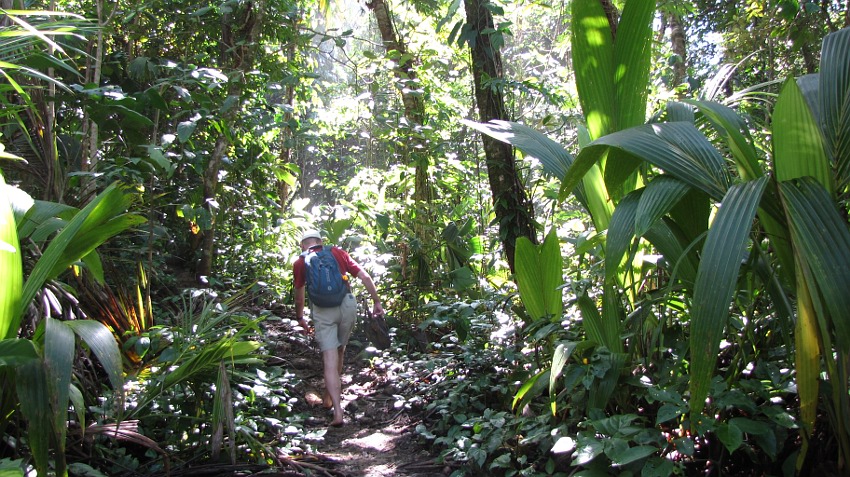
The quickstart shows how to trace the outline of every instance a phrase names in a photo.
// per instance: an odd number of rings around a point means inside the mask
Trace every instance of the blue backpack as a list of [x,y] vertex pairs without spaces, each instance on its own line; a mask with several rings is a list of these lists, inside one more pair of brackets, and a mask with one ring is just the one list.
[[337,261],[333,255],[331,246],[324,246],[318,251],[310,251],[302,253],[306,267],[306,285],[309,298],[313,305],[321,307],[332,307],[339,306],[350,291],[346,279],[340,271]]

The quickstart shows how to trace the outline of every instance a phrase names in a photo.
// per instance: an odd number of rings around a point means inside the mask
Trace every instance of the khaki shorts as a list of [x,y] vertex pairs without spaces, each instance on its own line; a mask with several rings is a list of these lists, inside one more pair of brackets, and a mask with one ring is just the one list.
[[322,351],[338,348],[347,344],[356,320],[356,309],[357,305],[354,295],[349,293],[344,299],[341,305],[329,308],[314,306],[312,308],[311,315],[315,330],[315,337]]

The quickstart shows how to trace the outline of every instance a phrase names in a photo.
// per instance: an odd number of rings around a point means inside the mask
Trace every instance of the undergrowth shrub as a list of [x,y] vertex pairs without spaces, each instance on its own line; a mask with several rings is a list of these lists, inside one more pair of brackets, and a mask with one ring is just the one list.
[[[692,434],[687,405],[688,368],[677,349],[662,349],[643,360],[623,367],[614,389],[604,390],[605,377],[616,368],[617,356],[577,335],[573,322],[526,326],[508,310],[497,309],[502,299],[469,303],[434,305],[434,316],[422,325],[439,329],[430,333],[442,337],[429,352],[415,355],[408,365],[417,370],[418,393],[425,394],[424,419],[416,431],[439,452],[440,458],[455,468],[453,476],[474,475],[517,476],[651,476],[690,475],[710,469],[720,475],[757,475],[753,472],[769,471],[771,475],[793,475],[796,424],[793,416],[793,379],[780,354],[763,353],[740,373],[731,368],[713,381],[706,420],[697,423]],[[560,372],[551,380],[553,349],[566,346],[573,350]]]
[[322,437],[323,431],[309,431],[304,424],[309,415],[296,409],[298,379],[287,367],[266,365],[265,361],[272,351],[265,348],[265,331],[260,324],[274,317],[266,312],[258,316],[230,307],[227,300],[212,299],[200,292],[193,292],[183,303],[175,315],[145,332],[132,344],[139,348],[143,361],[127,380],[125,403],[105,400],[90,408],[99,423],[132,422],[132,428],[125,439],[116,439],[107,433],[94,436],[88,458],[79,460],[80,465],[86,465],[90,475],[148,475],[168,472],[187,462],[231,462],[273,465],[280,452],[296,453],[309,451]]

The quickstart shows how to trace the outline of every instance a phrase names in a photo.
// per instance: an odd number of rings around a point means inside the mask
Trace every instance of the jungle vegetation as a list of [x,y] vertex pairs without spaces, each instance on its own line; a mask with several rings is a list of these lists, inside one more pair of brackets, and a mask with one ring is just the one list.
[[566,0],[561,2],[481,0],[344,1],[310,0],[1,0],[0,16],[0,475],[166,475],[184,461],[273,463],[277,451],[303,452],[315,438],[298,414],[286,365],[271,374],[260,369],[273,352],[264,338],[268,325],[291,326],[291,267],[301,230],[314,225],[367,266],[385,297],[395,344],[382,357],[429,379],[409,383],[407,405],[422,412],[420,441],[463,476],[847,475],[850,460],[850,64],[850,3],[833,0]]

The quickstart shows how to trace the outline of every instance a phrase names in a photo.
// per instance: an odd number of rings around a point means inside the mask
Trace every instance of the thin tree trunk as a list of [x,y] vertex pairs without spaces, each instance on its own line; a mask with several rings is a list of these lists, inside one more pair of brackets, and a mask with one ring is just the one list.
[[[373,12],[387,54],[393,51],[398,53],[399,63],[394,69],[398,89],[404,108],[404,116],[411,130],[410,140],[404,147],[404,155],[409,163],[414,165],[415,171],[413,199],[416,218],[413,226],[415,235],[422,245],[420,250],[431,250],[436,242],[434,228],[428,225],[433,222],[431,207],[432,196],[428,171],[430,166],[430,153],[423,129],[426,118],[424,102],[421,94],[414,93],[422,87],[418,81],[413,56],[409,54],[407,46],[397,32],[389,6],[385,0],[373,0],[366,4]],[[427,261],[431,259],[423,255],[420,259],[411,261],[414,265],[413,275],[417,284],[423,286],[431,283],[431,266]]]
[[429,156],[421,130],[425,120],[425,108],[421,95],[413,92],[419,88],[413,57],[408,54],[407,46],[400,38],[396,31],[389,7],[385,0],[373,0],[366,4],[373,12],[380,32],[383,43],[387,52],[394,50],[399,53],[400,60],[394,72],[399,84],[399,90],[404,108],[404,114],[414,131],[411,144],[406,148],[408,155],[414,163],[416,171],[414,197],[418,207],[424,206],[427,210],[427,204],[430,200],[428,175],[429,161]]
[[619,21],[619,11],[614,4],[612,0],[599,0],[606,14],[612,34],[612,38],[616,38],[617,29]]
[[[221,65],[228,65],[234,70],[245,74],[253,68],[253,60],[254,48],[262,23],[263,1],[258,1],[245,3],[236,15],[226,14],[222,19],[222,39],[220,53]],[[196,277],[202,285],[212,275],[216,237],[217,219],[219,211],[216,201],[221,164],[230,144],[227,134],[221,132],[217,138],[215,146],[206,168],[203,180],[204,201],[202,205],[209,214],[210,220],[210,228],[204,231],[201,259],[196,270]],[[240,96],[241,81],[231,80],[228,84],[228,97]],[[232,109],[221,118],[222,127],[227,127],[234,122],[236,107]]]
[[[524,236],[537,243],[532,209],[517,171],[512,146],[485,135],[482,140],[487,163],[488,175],[496,217],[500,230],[500,237],[510,269],[514,271],[514,254],[517,237]],[[484,82],[500,79],[503,75],[500,51],[492,45],[490,35],[481,32],[494,30],[494,23],[491,11],[486,8],[487,0],[464,0],[468,24],[475,29],[476,35],[471,48],[475,96],[479,114],[479,121],[508,120],[502,89]]]
[[[678,60],[673,66],[673,77],[672,86],[677,87],[685,81],[687,74],[687,51],[685,30],[680,17],[674,12],[668,13],[668,22],[670,30],[671,40],[671,49],[674,54],[678,56]],[[684,95],[685,91],[681,91],[680,96]]]

